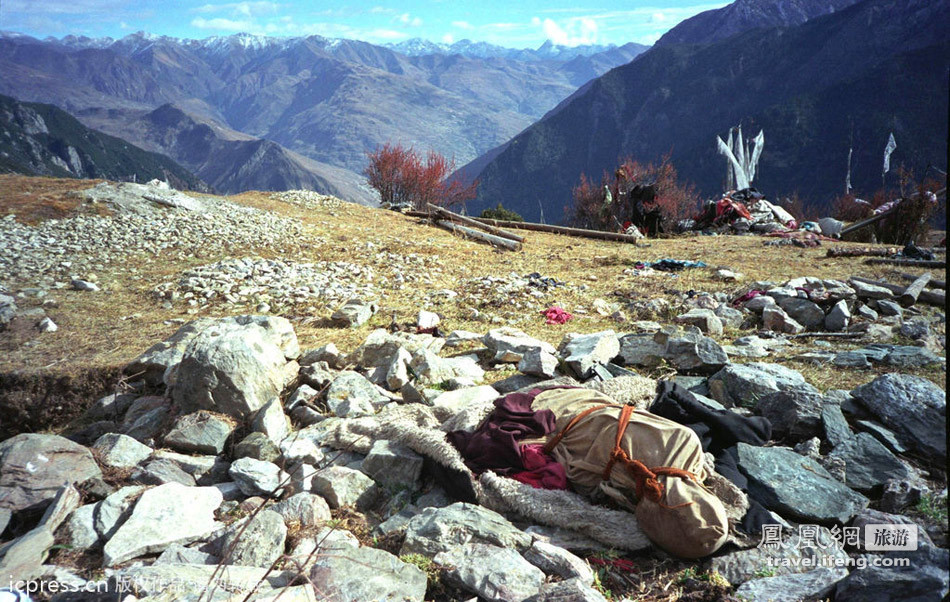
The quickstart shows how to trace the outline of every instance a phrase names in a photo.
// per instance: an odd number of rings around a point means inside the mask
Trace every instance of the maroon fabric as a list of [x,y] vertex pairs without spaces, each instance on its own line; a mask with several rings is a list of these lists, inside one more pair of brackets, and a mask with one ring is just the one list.
[[521,445],[522,458],[525,471],[508,475],[511,478],[530,485],[536,488],[547,489],[559,489],[566,490],[568,486],[565,469],[552,457],[543,451],[544,446],[540,444]]
[[530,407],[534,399],[541,391],[536,388],[527,393],[512,393],[494,400],[495,408],[482,425],[473,432],[454,431],[447,434],[448,441],[459,450],[470,470],[477,474],[490,469],[503,476],[513,472],[520,472],[526,470],[518,440],[544,436],[554,430],[556,421],[554,414],[550,410],[534,411]]

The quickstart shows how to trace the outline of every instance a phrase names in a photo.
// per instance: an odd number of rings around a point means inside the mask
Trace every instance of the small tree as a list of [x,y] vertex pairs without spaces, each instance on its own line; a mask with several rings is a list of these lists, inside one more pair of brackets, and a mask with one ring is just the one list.
[[477,181],[467,186],[458,180],[447,181],[447,177],[455,170],[455,162],[434,151],[429,151],[424,159],[411,148],[406,148],[399,144],[394,145],[387,143],[368,154],[369,162],[364,171],[370,185],[379,192],[382,203],[392,205],[410,204],[415,210],[424,211],[429,203],[447,208],[463,206],[466,201],[475,197]]
[[516,212],[503,207],[502,203],[500,201],[496,208],[487,208],[482,211],[479,217],[487,219],[491,219],[503,221],[523,222],[524,220],[522,216]]

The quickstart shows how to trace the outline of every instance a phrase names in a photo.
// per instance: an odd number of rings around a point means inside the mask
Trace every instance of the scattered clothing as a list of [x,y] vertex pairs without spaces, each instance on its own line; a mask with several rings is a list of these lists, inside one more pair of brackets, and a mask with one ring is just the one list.
[[732,301],[732,305],[737,308],[753,298],[765,294],[765,291],[758,289],[753,289],[751,290]]
[[674,272],[692,268],[704,268],[708,265],[701,261],[694,261],[670,259],[663,259],[653,262],[638,262],[634,267],[650,267],[656,270],[670,272]]
[[563,466],[548,454],[544,453],[544,446],[540,444],[521,445],[521,456],[525,471],[507,475],[514,479],[540,489],[555,489],[566,490],[568,487],[566,473]]
[[557,306],[553,306],[541,312],[546,319],[546,324],[551,325],[557,325],[564,324],[573,318],[572,314]]
[[910,259],[921,260],[934,260],[935,256],[933,252],[928,251],[917,246],[912,241],[905,246],[899,255],[899,256]]

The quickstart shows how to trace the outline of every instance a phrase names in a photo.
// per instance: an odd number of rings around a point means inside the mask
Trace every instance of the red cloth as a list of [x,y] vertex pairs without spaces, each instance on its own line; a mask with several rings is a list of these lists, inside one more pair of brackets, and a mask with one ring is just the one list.
[[567,489],[567,479],[564,467],[548,455],[543,452],[543,445],[537,444],[521,446],[522,461],[526,471],[508,475],[514,479],[540,489]]
[[718,201],[716,207],[716,222],[720,222],[724,219],[730,222],[740,217],[751,220],[751,215],[743,203],[735,201],[728,197],[726,197]]
[[546,319],[546,324],[550,325],[559,324],[563,324],[572,319],[573,315],[559,307],[553,306],[542,312],[542,313]]

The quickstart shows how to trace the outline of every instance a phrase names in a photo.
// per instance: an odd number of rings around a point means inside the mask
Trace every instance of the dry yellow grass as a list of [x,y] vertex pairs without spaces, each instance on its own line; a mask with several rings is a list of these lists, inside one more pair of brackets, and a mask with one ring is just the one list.
[[[196,256],[176,262],[150,256],[130,257],[138,269],[136,275],[118,271],[97,274],[103,293],[91,294],[69,290],[53,291],[57,304],[46,309],[61,330],[46,335],[0,333],[0,372],[54,369],[67,371],[78,366],[114,366],[126,363],[149,346],[174,332],[179,326],[164,321],[253,312],[253,308],[215,305],[190,315],[182,305],[164,311],[149,291],[160,282],[176,279],[181,270],[233,256],[275,257],[301,262],[340,261],[370,265],[381,276],[387,267],[379,252],[419,255],[428,267],[431,285],[409,284],[399,287],[378,279],[380,310],[369,323],[354,329],[334,328],[327,319],[335,307],[298,307],[284,315],[293,321],[303,348],[334,342],[343,351],[353,350],[373,328],[412,321],[427,291],[450,288],[461,293],[457,299],[436,301],[430,308],[442,315],[444,328],[483,332],[494,325],[473,319],[467,299],[472,280],[485,276],[523,275],[536,272],[577,286],[557,289],[544,299],[544,305],[557,304],[575,313],[575,319],[564,325],[546,325],[539,312],[517,308],[511,300],[498,299],[477,311],[508,321],[532,335],[557,344],[567,332],[591,332],[610,328],[621,331],[626,327],[591,310],[592,301],[599,298],[611,302],[638,298],[669,297],[673,291],[736,292],[743,284],[755,280],[783,281],[800,275],[844,279],[852,275],[894,279],[896,271],[887,266],[866,266],[860,258],[825,258],[827,248],[767,247],[760,236],[693,236],[651,240],[644,246],[523,231],[526,240],[522,252],[506,252],[464,239],[401,214],[349,204],[309,209],[273,199],[270,193],[250,192],[224,199],[301,220],[306,229],[303,239],[285,241],[283,254],[267,248],[247,248]],[[71,210],[59,208],[69,190],[91,186],[91,182],[0,176],[0,206],[27,222],[58,217]],[[636,262],[667,258],[702,260],[712,268],[722,266],[741,272],[745,276],[739,284],[716,281],[711,268],[681,271],[675,278],[663,273],[647,277],[622,273]],[[868,377],[857,371],[861,383]]]

